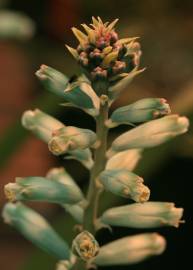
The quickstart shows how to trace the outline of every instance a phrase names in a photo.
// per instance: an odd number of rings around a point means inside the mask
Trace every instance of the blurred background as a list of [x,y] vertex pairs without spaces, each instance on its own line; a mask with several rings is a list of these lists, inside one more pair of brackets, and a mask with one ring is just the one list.
[[[128,0],[100,0],[96,1],[84,0],[44,0],[40,1],[30,0],[0,0],[0,169],[0,199],[2,208],[5,202],[3,187],[6,183],[14,181],[15,176],[44,176],[50,167],[63,165],[77,180],[80,186],[85,188],[88,178],[88,173],[81,165],[74,161],[66,161],[52,156],[48,151],[47,146],[22,128],[20,122],[20,117],[23,111],[27,109],[39,108],[59,118],[67,124],[94,128],[94,122],[90,117],[77,110],[65,109],[57,105],[61,102],[53,95],[46,92],[40,84],[34,74],[41,64],[45,64],[55,68],[70,76],[79,73],[78,66],[65,48],[64,43],[74,46],[76,42],[70,29],[73,26],[78,26],[82,23],[89,23],[92,15],[99,16],[105,21],[111,21],[116,18],[120,19],[117,29],[121,37],[134,36],[140,36],[143,53],[141,67],[147,67],[145,72],[134,80],[130,87],[114,105],[113,110],[117,106],[122,106],[144,97],[165,97],[171,105],[172,112],[187,115],[192,123],[193,113],[193,2],[188,0],[148,0],[144,1]],[[187,223],[181,225],[179,229],[171,228],[165,228],[157,230],[167,238],[168,247],[163,255],[146,261],[138,265],[112,268],[113,269],[128,269],[132,270],[174,268],[193,268],[192,244],[193,240],[192,225],[193,206],[192,197],[193,159],[193,144],[192,125],[190,131],[185,135],[154,149],[146,151],[143,158],[136,171],[140,175],[144,177],[151,190],[151,199],[157,201],[172,201],[177,205],[185,208],[184,218]],[[55,259],[40,251],[11,228],[3,223],[1,218],[0,223],[0,268],[8,270],[49,270],[54,269]],[[74,224],[72,219],[57,205],[35,203],[30,205],[47,218],[59,233],[70,241],[72,228]],[[106,230],[101,231],[97,236],[101,244],[123,236],[151,230],[140,230],[115,228],[113,235]],[[121,204],[126,203],[111,196],[103,198],[103,209],[111,204]],[[125,130],[125,126],[112,131],[113,136]]]

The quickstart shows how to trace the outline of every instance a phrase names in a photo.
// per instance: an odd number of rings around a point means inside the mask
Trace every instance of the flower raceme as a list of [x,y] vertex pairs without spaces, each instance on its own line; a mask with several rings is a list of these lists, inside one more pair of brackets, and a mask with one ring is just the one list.
[[[76,159],[90,171],[90,180],[86,197],[71,175],[63,168],[53,168],[49,170],[45,177],[35,176],[16,178],[16,182],[7,184],[4,189],[6,197],[11,201],[6,204],[3,210],[3,217],[5,221],[20,231],[22,235],[40,248],[54,256],[58,259],[56,270],[82,270],[90,267],[132,264],[140,262],[154,255],[159,255],[165,250],[166,242],[162,236],[156,233],[146,233],[123,238],[104,245],[100,247],[95,237],[96,231],[103,227],[118,226],[133,228],[155,228],[165,226],[171,226],[176,227],[180,224],[183,212],[183,208],[176,208],[174,203],[148,201],[150,196],[150,190],[144,183],[143,178],[139,177],[134,171],[139,161],[143,156],[143,149],[157,146],[187,131],[189,124],[188,118],[170,114],[170,106],[164,98],[144,98],[126,106],[116,109],[109,117],[109,110],[113,101],[125,90],[127,90],[134,77],[141,73],[145,69],[139,69],[141,50],[136,38],[119,38],[115,28],[117,19],[110,23],[104,23],[98,16],[97,20],[93,16],[91,25],[82,24],[85,34],[73,26],[72,30],[79,42],[76,49],[66,46],[82,68],[83,74],[72,80],[62,73],[49,66],[42,65],[36,74],[46,90],[58,96],[61,100],[60,106],[71,106],[82,110],[91,116],[96,121],[96,131],[67,125],[39,109],[25,111],[22,117],[22,125],[47,144],[51,153],[64,159]],[[17,201],[43,201],[57,204],[68,212],[78,224],[82,231],[77,234],[71,242],[71,248],[52,228],[40,214]],[[106,209],[99,217],[98,212],[101,191],[110,192],[118,196],[129,199],[127,205]],[[110,129],[123,124],[130,125],[130,130],[117,136],[108,150],[108,133]]]

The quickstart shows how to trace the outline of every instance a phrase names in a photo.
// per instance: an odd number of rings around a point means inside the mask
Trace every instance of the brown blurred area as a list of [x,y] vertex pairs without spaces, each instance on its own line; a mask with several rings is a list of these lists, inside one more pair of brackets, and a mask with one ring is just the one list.
[[[140,36],[143,53],[141,66],[148,67],[146,71],[133,82],[130,89],[117,102],[114,106],[127,104],[139,98],[148,97],[163,97],[172,102],[179,95],[188,92],[192,98],[193,80],[192,78],[193,68],[193,1],[157,0],[138,1],[130,0],[126,1],[104,0],[95,1],[81,0],[19,1],[11,0],[6,8],[24,12],[36,22],[37,32],[31,40],[23,42],[11,40],[0,40],[0,137],[4,137],[7,131],[19,118],[24,110],[31,108],[31,104],[40,94],[43,90],[35,77],[34,72],[38,69],[40,64],[44,63],[70,75],[74,74],[78,69],[75,62],[70,57],[64,47],[64,43],[75,44],[70,28],[84,22],[88,23],[92,15],[99,16],[106,21],[119,17],[120,21],[118,27],[121,36]],[[5,184],[14,180],[15,176],[44,175],[50,167],[55,165],[57,160],[49,154],[46,145],[30,135],[25,140],[10,156],[0,170],[0,203],[2,207],[5,202],[3,188]],[[0,250],[0,269],[11,270],[19,270],[27,256],[31,251],[31,245],[20,236],[7,226],[0,222],[0,235],[1,239]],[[45,204],[35,204],[39,211],[52,215],[57,207]],[[188,106],[193,106],[192,99]],[[173,107],[174,112],[177,107]]]

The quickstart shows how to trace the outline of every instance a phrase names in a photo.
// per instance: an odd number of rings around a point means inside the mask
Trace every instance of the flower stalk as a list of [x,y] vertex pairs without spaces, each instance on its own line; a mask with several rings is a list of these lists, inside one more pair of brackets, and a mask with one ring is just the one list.
[[91,175],[90,180],[87,197],[88,204],[85,211],[84,220],[84,228],[92,233],[95,233],[95,223],[97,216],[97,212],[99,197],[102,190],[102,187],[98,180],[98,175],[104,170],[106,163],[107,138],[108,133],[108,129],[105,125],[105,122],[108,118],[108,100],[107,96],[102,95],[100,99],[100,111],[99,115],[96,119],[96,133],[98,142],[98,146],[95,151],[94,156],[94,165],[91,171]]

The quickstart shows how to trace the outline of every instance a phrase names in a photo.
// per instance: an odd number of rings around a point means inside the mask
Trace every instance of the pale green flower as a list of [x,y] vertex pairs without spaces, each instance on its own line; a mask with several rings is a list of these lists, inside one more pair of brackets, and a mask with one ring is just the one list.
[[183,213],[183,208],[175,208],[174,203],[160,202],[146,202],[142,204],[136,203],[128,205],[112,208],[105,211],[100,219],[100,221],[106,224],[116,226],[120,226],[136,228],[152,228],[166,226],[171,226],[178,227]]
[[117,169],[126,169],[130,171],[133,171],[141,158],[141,156],[142,150],[138,149],[131,149],[129,150],[128,150],[120,152],[117,153],[108,160],[106,166],[106,170]]
[[166,242],[164,238],[160,235],[156,233],[147,233],[145,234],[141,234],[133,236],[125,237],[118,240],[112,242],[101,247],[98,255],[92,262],[99,266],[120,265],[133,264],[138,263],[154,255],[160,255],[164,251],[166,246]]
[[52,139],[49,141],[48,146],[50,151],[55,155],[59,155],[64,154],[69,151],[80,149],[85,149],[89,147],[92,147],[96,141],[96,134],[92,131],[88,129],[83,129],[71,126],[69,126],[58,130],[54,133]]
[[150,195],[150,191],[148,187],[143,184],[143,179],[137,175],[131,172],[126,169],[113,169],[109,170],[105,170],[99,175],[99,179],[102,184],[103,184],[105,189],[119,196],[132,199],[137,202],[144,202],[148,200]]
[[189,122],[186,117],[181,117],[177,115],[170,115],[164,117],[160,119],[153,120],[149,122],[143,124],[121,135],[117,138],[114,141],[109,152],[108,151],[108,156],[112,156],[113,152],[123,151],[128,149],[139,148],[147,148],[156,146],[161,144],[179,135],[184,133],[188,131]]
[[16,178],[16,182],[5,185],[5,193],[8,199],[12,201],[19,201],[17,200],[26,201],[45,201],[49,202],[62,204],[67,203],[73,204],[83,200],[83,195],[81,191],[76,184],[61,183],[58,181],[51,181],[43,177],[26,177],[24,178]]
[[22,125],[27,129],[31,131],[38,137],[45,142],[48,143],[48,142],[52,137],[53,132],[56,130],[61,128],[65,126],[63,123],[51,116],[45,113],[38,109],[34,109],[36,110],[31,110],[25,111],[22,116]]
[[137,123],[146,122],[160,117],[166,115],[170,113],[170,108],[168,104],[165,99],[161,98],[146,98],[137,101],[129,105],[116,109],[112,114],[110,118],[106,123],[108,127],[113,127],[117,126],[121,124],[126,124]]
[[4,221],[17,229],[23,236],[42,249],[47,252],[54,256],[60,260],[68,260],[70,256],[70,251],[67,243],[60,238],[59,236],[52,228],[43,217],[33,210],[27,207],[20,203],[12,204],[14,203],[7,203],[4,207],[2,216],[3,214]]
[[33,21],[27,16],[24,14],[19,12],[8,10],[0,10],[0,39],[10,39],[23,40],[27,40],[32,38],[35,32],[35,25]]

